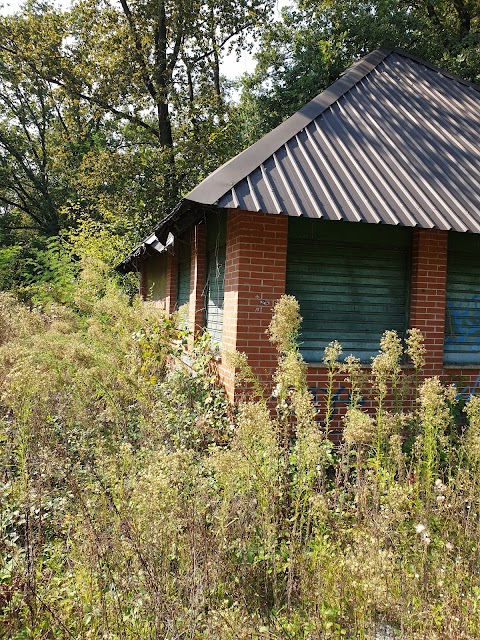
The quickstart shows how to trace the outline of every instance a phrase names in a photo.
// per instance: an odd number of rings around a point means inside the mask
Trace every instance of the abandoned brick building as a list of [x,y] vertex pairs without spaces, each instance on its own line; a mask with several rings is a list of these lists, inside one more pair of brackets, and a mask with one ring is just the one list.
[[[266,136],[213,173],[197,186],[117,268],[141,272],[141,294],[170,313],[186,304],[189,327],[197,332],[206,327],[220,347],[219,371],[231,398],[235,395],[233,372],[223,354],[234,350],[245,352],[258,373],[269,377],[276,363],[276,354],[265,333],[275,301],[285,292],[298,298],[302,316],[301,351],[308,365],[310,387],[320,392],[325,386],[325,371],[321,363],[324,348],[332,339],[340,340],[346,354],[353,353],[367,364],[378,351],[379,340],[384,330],[395,329],[403,336],[408,327],[418,327],[423,332],[428,350],[427,373],[455,381],[464,392],[475,392],[480,375],[480,87],[459,79],[404,52],[384,49],[371,53],[348,69],[335,83]],[[340,382],[336,399],[341,401],[343,389]]]

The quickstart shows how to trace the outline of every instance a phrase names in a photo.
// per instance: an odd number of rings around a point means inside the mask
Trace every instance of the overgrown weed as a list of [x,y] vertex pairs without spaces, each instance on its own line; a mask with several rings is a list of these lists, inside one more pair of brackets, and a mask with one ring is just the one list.
[[[402,371],[403,347],[395,333],[387,331],[369,372],[350,356],[340,365],[341,346],[333,342],[324,353],[329,381],[323,414],[318,416],[306,383],[306,367],[296,347],[301,318],[296,300],[284,296],[276,307],[269,335],[279,351],[273,412],[245,357],[234,356],[252,397],[232,410],[218,382],[205,335],[187,358],[184,347],[188,337],[182,326],[145,305],[134,304],[106,281],[91,263],[78,282],[67,305],[45,303],[29,309],[5,294],[0,297],[1,464],[0,638],[96,638],[305,639],[375,638],[388,631],[398,638],[474,639],[480,636],[480,478],[480,405],[476,397],[466,403],[467,428],[455,429],[456,391],[435,378],[423,380],[424,350],[421,335],[412,329],[405,346],[413,365],[412,373]],[[335,448],[329,437],[333,425],[332,394],[334,380],[343,374],[349,381],[351,403],[345,417],[345,441]]]

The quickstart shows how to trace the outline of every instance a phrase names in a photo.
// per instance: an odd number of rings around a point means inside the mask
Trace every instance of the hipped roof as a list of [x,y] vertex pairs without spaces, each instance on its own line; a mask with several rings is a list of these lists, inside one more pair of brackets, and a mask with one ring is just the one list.
[[[379,49],[352,65],[337,81],[267,135],[211,174],[185,197],[154,231],[146,242],[154,238],[164,244],[169,233],[176,235],[186,229],[200,215],[212,208],[238,208],[251,211],[352,222],[379,223],[480,233],[480,86],[465,81],[399,50]],[[119,265],[120,270],[128,270],[145,250],[145,241]]]

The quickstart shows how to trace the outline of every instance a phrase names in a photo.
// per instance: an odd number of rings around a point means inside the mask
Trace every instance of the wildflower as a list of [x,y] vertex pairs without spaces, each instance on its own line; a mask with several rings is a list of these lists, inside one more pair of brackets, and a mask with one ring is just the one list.
[[344,430],[344,438],[347,443],[351,445],[367,444],[371,442],[375,433],[375,422],[373,418],[366,413],[354,407],[349,407],[344,418],[345,429]]
[[418,534],[422,534],[426,529],[425,525],[421,524],[417,524],[416,526],[415,524],[415,532]]
[[388,363],[390,370],[393,371],[397,368],[402,355],[402,348],[400,339],[396,331],[386,331],[381,338],[380,344],[382,353],[386,356],[386,363]]
[[390,380],[395,386],[398,382],[401,371],[400,362],[402,354],[402,348],[400,339],[395,331],[386,331],[383,335],[380,342],[381,348],[380,353],[372,359],[371,369],[373,377],[372,382],[376,390],[379,395],[385,397],[388,391],[388,381]]
[[275,344],[279,353],[285,353],[295,348],[302,319],[299,312],[300,309],[298,301],[292,296],[284,295],[276,302],[271,322],[267,330],[270,341]]
[[354,407],[360,403],[362,396],[362,390],[365,384],[367,377],[362,368],[360,360],[352,355],[350,355],[345,358],[341,371],[347,374],[345,381],[351,385],[351,403]]
[[416,370],[421,370],[425,364],[425,356],[426,350],[424,344],[424,337],[420,330],[416,328],[408,329],[408,337],[406,341],[407,346],[406,353],[412,362]]
[[348,374],[346,381],[351,383],[353,379],[358,380],[362,374],[362,370],[361,363],[360,359],[353,356],[354,355],[350,355],[345,358],[343,367],[343,371]]
[[342,347],[339,342],[335,340],[329,343],[329,345],[325,348],[324,352],[323,363],[328,367],[335,366],[337,362],[339,357],[343,351]]

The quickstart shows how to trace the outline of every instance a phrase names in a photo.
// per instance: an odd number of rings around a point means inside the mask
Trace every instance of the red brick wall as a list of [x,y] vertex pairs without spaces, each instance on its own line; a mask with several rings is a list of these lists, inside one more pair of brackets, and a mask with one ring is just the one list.
[[[220,372],[230,396],[234,398],[233,373],[226,361],[225,352],[237,350],[247,353],[251,365],[264,382],[271,384],[271,376],[276,364],[276,354],[265,333],[270,320],[274,301],[284,293],[287,237],[287,220],[285,216],[267,215],[233,210],[229,214],[227,228],[227,254],[223,342],[224,357],[220,366]],[[455,381],[460,390],[468,391],[475,390],[480,384],[479,369],[443,366],[448,235],[447,231],[415,229],[413,234],[410,312],[410,327],[420,328],[424,336],[427,352],[425,376],[440,375],[446,381]],[[334,427],[341,428],[341,419],[349,402],[348,386],[342,373],[334,381]],[[323,414],[327,384],[327,373],[324,367],[313,366],[308,368],[308,381]]]
[[277,358],[276,353],[265,332],[270,322],[274,303],[285,291],[286,259],[288,228],[288,216],[274,215],[233,210],[228,212],[227,225],[224,314],[222,342],[222,361],[219,368],[221,376],[232,400],[234,396],[233,383],[233,372],[227,361],[227,352],[237,351],[246,353],[252,366],[263,382],[271,387],[271,375],[275,368]]
[[188,325],[193,334],[192,339],[204,328],[204,310],[205,306],[204,293],[206,281],[206,224],[199,224],[192,228],[191,243],[191,259],[190,282],[189,316]]
[[444,366],[443,361],[446,302],[446,290],[448,247],[448,232],[439,230],[424,230],[418,229],[414,231],[412,254],[412,271],[410,317],[410,326],[420,329],[424,335],[427,352],[425,373],[426,377],[438,375],[447,383],[454,382],[459,390],[465,395],[480,391],[479,387],[480,379],[480,368],[451,366]]
[[430,230],[414,229],[412,253],[412,272],[410,310],[410,326],[420,329],[424,336],[427,349],[426,366],[425,375],[441,375],[443,371],[443,359],[445,319],[448,232],[434,229]]
[[[274,303],[285,291],[288,216],[229,210],[227,220],[224,315],[222,345],[222,359],[218,366],[220,376],[231,399],[235,397],[234,372],[227,359],[227,352],[239,351],[246,353],[251,365],[270,391],[272,387],[272,374],[276,368],[277,355],[265,332],[269,324]],[[410,326],[422,330],[428,352],[425,375],[439,375],[447,382],[455,382],[464,393],[480,391],[480,368],[443,367],[448,236],[447,231],[415,229],[413,235],[410,312]],[[204,294],[206,271],[206,225],[198,225],[192,231],[192,254],[189,326],[198,332],[204,325]],[[335,380],[334,391],[336,428],[341,428],[341,420],[349,401],[347,385],[342,374]],[[308,380],[320,407],[324,406],[327,379],[325,367],[309,367]],[[174,256],[169,255],[167,282],[167,310],[173,311],[176,290],[176,264]]]

